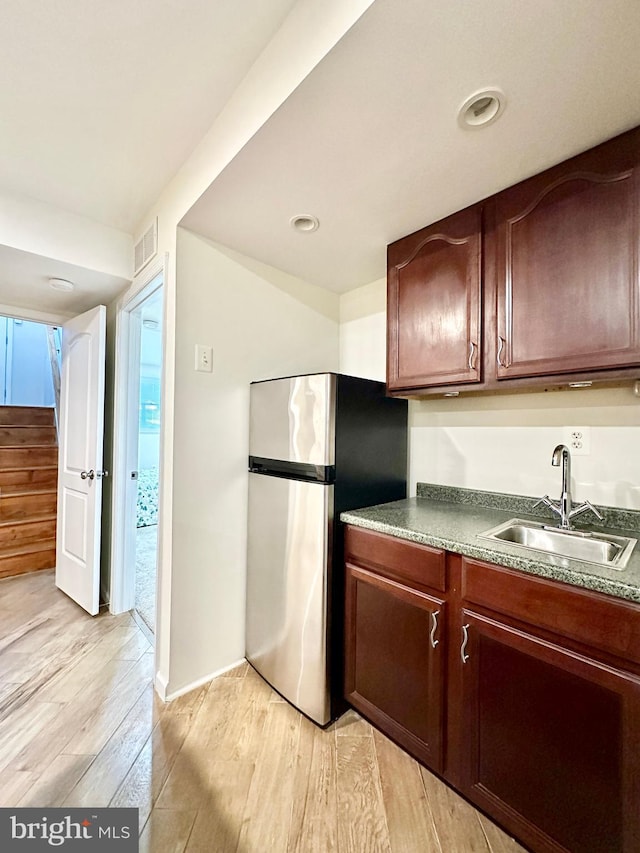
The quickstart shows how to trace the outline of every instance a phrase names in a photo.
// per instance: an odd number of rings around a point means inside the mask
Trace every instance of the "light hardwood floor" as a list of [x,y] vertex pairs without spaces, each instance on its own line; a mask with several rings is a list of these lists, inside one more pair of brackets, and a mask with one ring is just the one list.
[[54,587],[52,572],[46,571],[0,581],[0,806],[130,806],[139,808],[142,852],[271,853],[294,851],[301,853],[432,853],[518,853],[522,848],[351,710],[326,731],[320,730],[274,693],[247,664],[164,706],[152,689],[153,656],[149,643],[129,615],[89,617]]

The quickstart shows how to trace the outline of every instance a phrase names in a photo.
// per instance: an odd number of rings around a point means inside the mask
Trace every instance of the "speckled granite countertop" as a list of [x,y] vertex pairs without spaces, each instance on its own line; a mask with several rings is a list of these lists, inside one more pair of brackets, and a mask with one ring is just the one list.
[[546,519],[552,525],[556,523],[544,507],[533,509],[535,498],[418,483],[418,497],[342,513],[340,517],[343,522],[534,574],[634,601],[640,603],[640,512],[609,507],[598,507],[605,518],[605,526],[592,525],[583,515],[576,526],[635,538],[639,540],[625,569],[620,570],[530,550],[512,544],[478,538],[478,534],[514,517],[535,520]]

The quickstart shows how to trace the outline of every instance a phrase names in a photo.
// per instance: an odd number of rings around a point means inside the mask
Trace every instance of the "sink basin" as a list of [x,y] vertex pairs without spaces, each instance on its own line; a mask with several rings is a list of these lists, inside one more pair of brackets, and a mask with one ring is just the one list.
[[513,544],[528,549],[586,562],[595,563],[616,569],[624,569],[638,540],[632,538],[593,532],[573,531],[566,531],[543,524],[515,518],[477,535],[481,538]]

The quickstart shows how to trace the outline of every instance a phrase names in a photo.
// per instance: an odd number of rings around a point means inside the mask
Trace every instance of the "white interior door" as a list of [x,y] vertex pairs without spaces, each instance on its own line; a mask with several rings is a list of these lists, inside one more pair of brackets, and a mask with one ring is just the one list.
[[106,339],[106,307],[98,306],[63,325],[59,442],[58,511],[56,585],[92,615],[98,614],[100,583],[100,542],[102,495],[102,470],[104,407],[104,382]]

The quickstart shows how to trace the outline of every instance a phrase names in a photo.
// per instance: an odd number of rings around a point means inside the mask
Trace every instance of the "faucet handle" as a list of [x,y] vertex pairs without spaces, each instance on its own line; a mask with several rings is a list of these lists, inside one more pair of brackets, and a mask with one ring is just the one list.
[[591,511],[596,517],[596,518],[602,522],[604,521],[604,517],[587,499],[581,504],[572,510],[569,515],[569,518],[572,518],[583,513],[587,511]]
[[547,507],[560,517],[562,513],[560,508],[554,504],[548,495],[544,495],[534,504],[532,508],[537,508],[541,503]]

